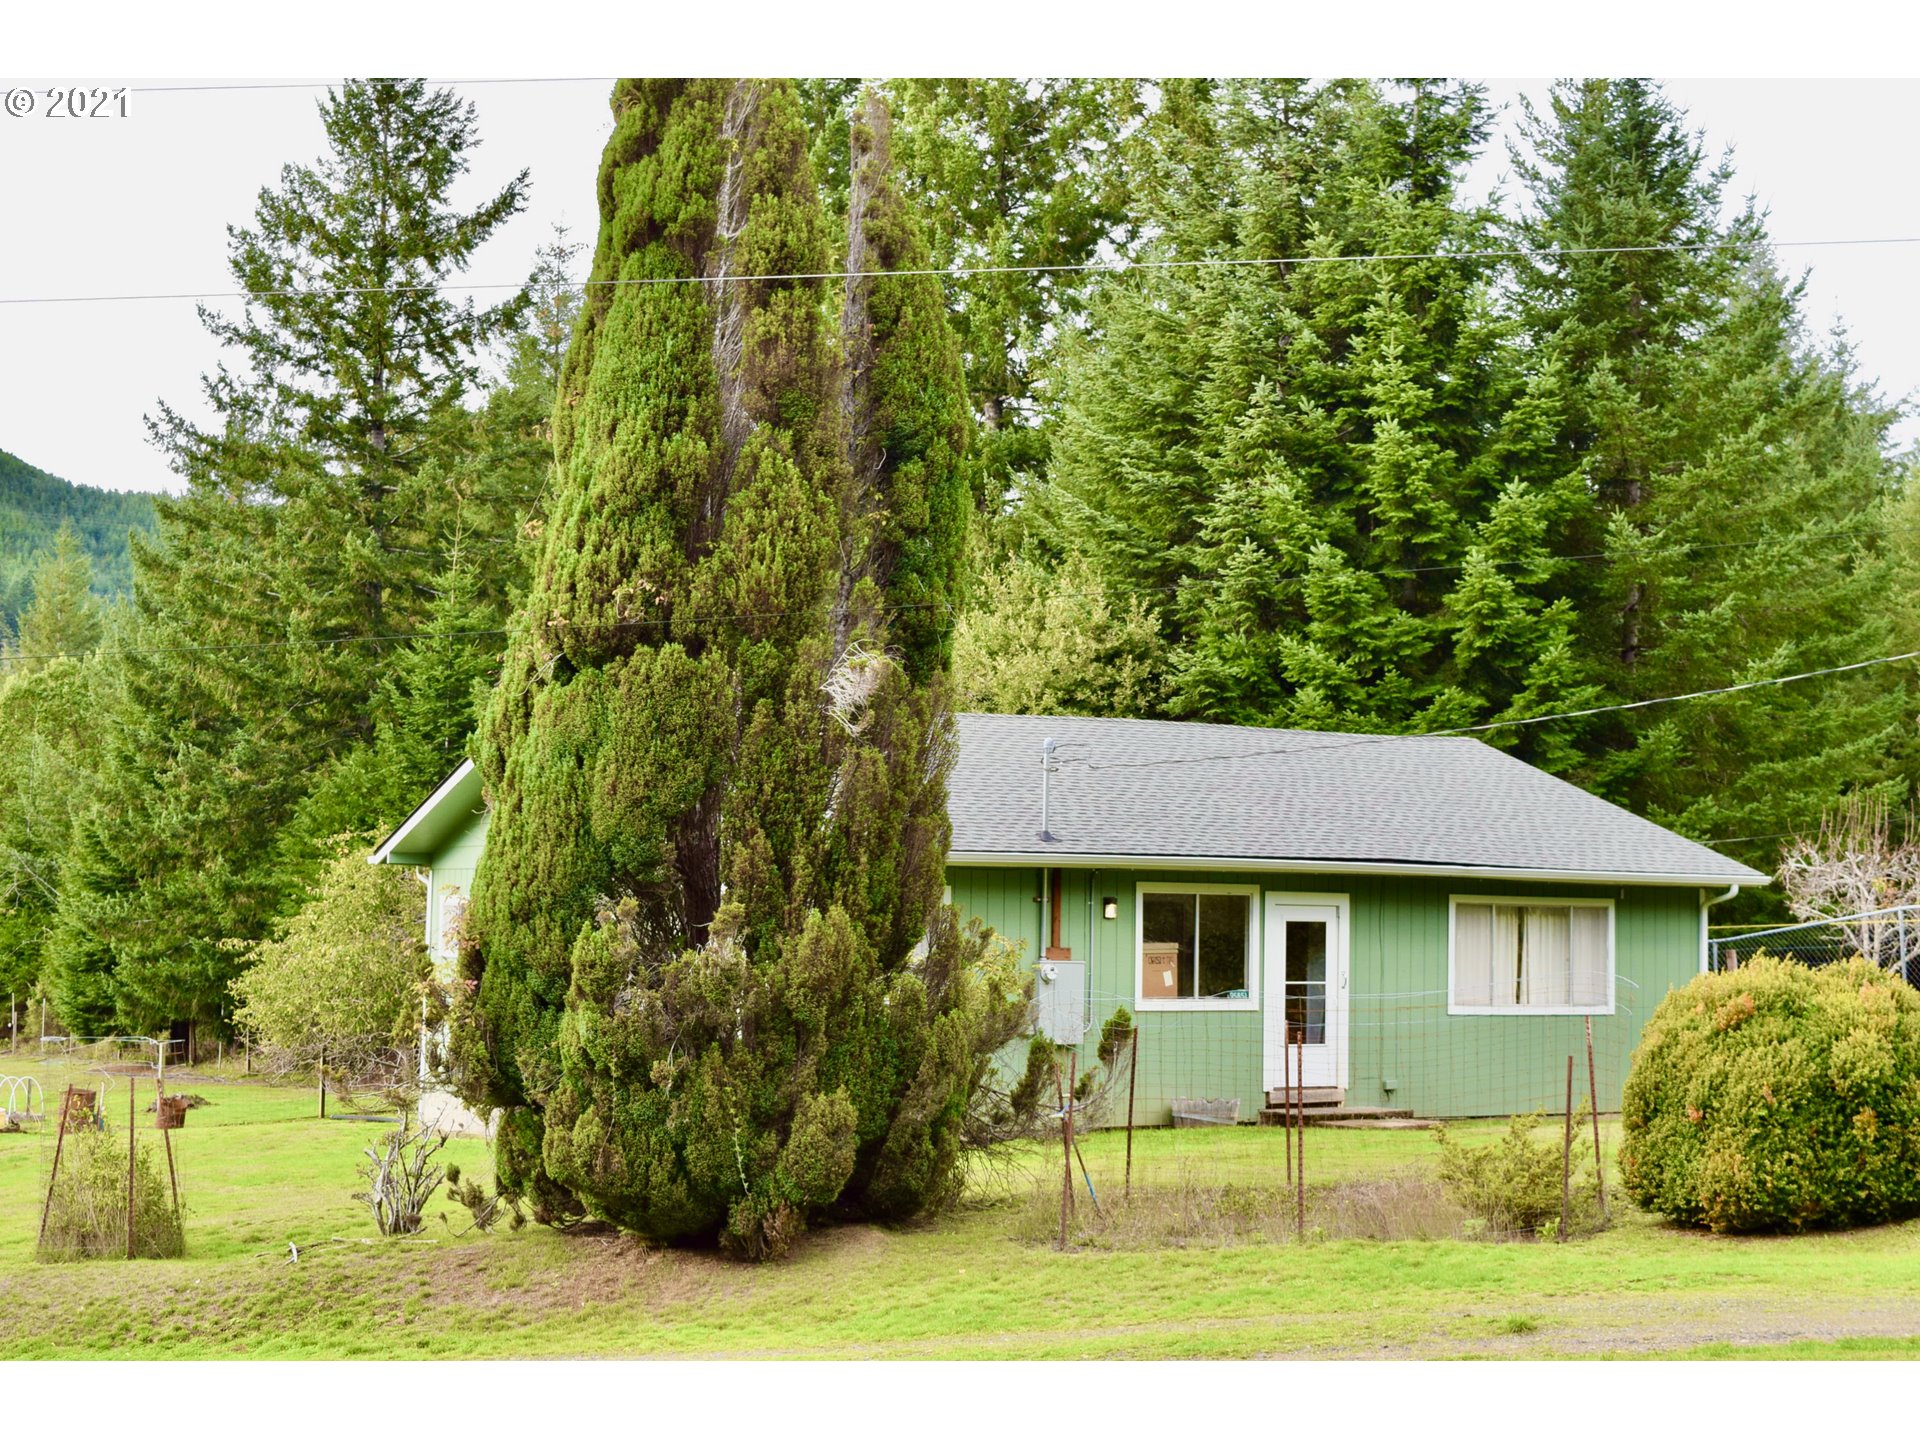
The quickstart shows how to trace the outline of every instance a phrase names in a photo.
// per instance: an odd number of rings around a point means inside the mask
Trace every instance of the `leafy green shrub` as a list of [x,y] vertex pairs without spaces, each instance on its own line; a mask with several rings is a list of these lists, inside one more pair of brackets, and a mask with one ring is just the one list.
[[[1435,1133],[1441,1149],[1439,1176],[1447,1197],[1492,1231],[1506,1233],[1540,1232],[1550,1225],[1557,1231],[1561,1213],[1563,1174],[1563,1132],[1548,1138],[1535,1134],[1548,1118],[1539,1112],[1511,1117],[1506,1134],[1493,1143],[1473,1144],[1463,1142],[1443,1126]],[[1598,1180],[1590,1152],[1583,1158],[1576,1147],[1573,1166],[1570,1217],[1572,1232],[1598,1228]],[[1583,1104],[1574,1121],[1577,1137],[1582,1117],[1590,1113]]]
[[[127,1253],[127,1145],[126,1138],[93,1131],[78,1131],[65,1136],[37,1259],[56,1262],[98,1258],[124,1258]],[[169,1183],[149,1145],[136,1148],[134,1183],[134,1254],[136,1258],[174,1258],[184,1253],[183,1231],[172,1205]]]
[[314,895],[287,923],[281,935],[256,947],[252,965],[233,982],[237,1024],[266,1048],[310,1060],[322,1054],[337,1067],[366,1052],[411,1040],[422,1018],[421,1001],[432,975],[424,940],[425,894],[417,878],[404,868],[366,864],[367,851],[351,837],[341,837]]
[[1621,1164],[1627,1193],[1644,1208],[1719,1231],[1768,1231],[1876,1223],[1920,1214],[1920,991],[1862,961],[1816,969],[1762,956],[1731,973],[1702,975],[1664,999],[1647,1025],[1624,1091]]

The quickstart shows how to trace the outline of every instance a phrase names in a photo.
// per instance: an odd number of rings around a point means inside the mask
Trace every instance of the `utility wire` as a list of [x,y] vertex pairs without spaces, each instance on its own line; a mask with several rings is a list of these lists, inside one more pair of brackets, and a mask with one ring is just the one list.
[[[1624,246],[1556,247],[1269,257],[1210,257],[1176,260],[1118,258],[1061,264],[930,267],[883,270],[792,272],[544,281],[476,282],[213,291],[3,297],[0,305],[76,304],[192,300],[340,297],[375,294],[495,291],[535,288],[575,289],[825,281],[871,278],[957,278],[988,275],[1080,273],[1211,268],[1255,268],[1438,260],[1475,261],[1698,252],[1744,243],[1730,238],[1706,242]],[[1920,244],[1920,235],[1763,242],[1771,249]]]
[[1496,731],[1628,711],[1755,690],[1920,659],[1920,650],[1783,676],[1771,677],[1698,691],[1526,717],[1430,731],[1360,736],[1326,745],[1300,745],[1191,756],[1166,756],[1130,761],[1099,762],[1066,758],[1061,764],[1084,764],[1090,770],[1137,769],[1236,761],[1253,758],[1323,752],[1373,744],[1422,739],[1472,736]]
[[[250,91],[331,89],[345,82],[339,80],[297,82],[290,81],[260,82],[214,83],[190,85],[165,85],[128,87],[133,94],[200,93],[235,91]],[[612,83],[612,77],[498,77],[466,79],[426,79],[422,83],[433,86],[452,85],[482,85]]]
[[[1678,694],[1429,731],[1349,737],[1326,745],[1291,745],[1194,756],[1165,756],[1139,760],[1101,762],[1082,757],[1058,756],[1058,764],[1083,764],[1090,770],[1143,769],[1325,752],[1359,746],[1421,739],[1465,737],[1571,719],[1587,718],[1739,693],[1865,670],[1885,665],[1920,660],[1920,650]],[[398,634],[374,637],[341,637],[335,641],[242,643],[234,646],[152,647],[151,651],[122,653],[156,653],[169,649],[191,652],[225,649],[273,648],[285,645],[347,643],[357,639],[405,640],[413,635]],[[502,628],[467,632],[449,632],[445,635],[498,636],[510,633]],[[1777,838],[1772,836],[1730,837],[1727,844],[1740,839]],[[614,622],[615,627],[627,624],[664,622]],[[771,616],[799,612],[765,612]]]
[[[56,652],[21,652],[5,657],[10,660],[44,662],[60,659],[176,653],[216,653],[229,651],[338,646],[347,644],[402,642],[427,638],[456,639],[498,637],[512,633],[506,626],[481,629],[435,632],[421,630],[295,639],[168,646],[132,646]],[[668,626],[689,630],[717,624],[762,619],[782,619],[809,612],[798,608],[773,611],[738,611],[701,615],[604,621],[605,628],[620,629]],[[1692,543],[1653,552],[1635,559],[1671,558],[1700,551],[1758,547],[1778,543],[1778,536],[1755,540]],[[1604,561],[1613,558],[1603,551],[1537,559],[1496,560],[1488,563],[1501,567],[1522,566],[1546,568],[1559,563]],[[1400,569],[1348,569],[1348,574],[1388,578],[1465,570],[1465,563]],[[1802,545],[1838,538],[1886,535],[1879,527],[1861,527],[1788,538]],[[950,600],[902,601],[887,608],[895,612],[953,608]],[[1107,591],[1062,589],[1052,593],[1069,598],[1099,598]],[[1186,581],[1138,588],[1156,593],[1175,594]]]

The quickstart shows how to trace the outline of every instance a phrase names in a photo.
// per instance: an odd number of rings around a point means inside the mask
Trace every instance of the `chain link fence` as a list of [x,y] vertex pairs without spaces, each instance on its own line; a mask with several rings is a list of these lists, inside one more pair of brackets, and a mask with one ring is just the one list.
[[1716,971],[1736,970],[1741,963],[1763,953],[1813,966],[1831,964],[1859,956],[1892,973],[1899,974],[1911,984],[1920,985],[1920,906],[1900,906],[1790,925],[1718,936],[1709,940],[1709,967]]

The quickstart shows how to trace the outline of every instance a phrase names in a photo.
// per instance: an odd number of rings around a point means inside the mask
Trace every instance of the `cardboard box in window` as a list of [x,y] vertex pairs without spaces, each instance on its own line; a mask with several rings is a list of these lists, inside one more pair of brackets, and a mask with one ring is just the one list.
[[1178,996],[1178,974],[1180,947],[1177,942],[1143,942],[1142,947],[1142,999],[1170,999]]

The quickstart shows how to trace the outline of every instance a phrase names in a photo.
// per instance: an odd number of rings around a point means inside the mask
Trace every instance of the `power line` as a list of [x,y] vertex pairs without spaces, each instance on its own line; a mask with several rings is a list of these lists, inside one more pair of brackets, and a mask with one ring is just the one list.
[[[1730,238],[1707,242],[1626,246],[1556,247],[1268,257],[1208,257],[1182,260],[1114,259],[1044,265],[986,265],[849,271],[779,272],[707,276],[667,276],[553,281],[477,282],[179,292],[140,292],[80,295],[3,297],[0,305],[127,303],[149,301],[341,297],[380,294],[499,291],[533,288],[613,288],[927,277],[948,279],[1009,274],[1108,273],[1122,274],[1135,270],[1175,270],[1209,268],[1266,268],[1339,264],[1563,258],[1654,253],[1693,253],[1744,243]],[[1920,244],[1920,235],[1765,242],[1771,249]]]
[[1300,745],[1193,756],[1167,756],[1128,761],[1098,762],[1088,760],[1062,759],[1061,764],[1084,764],[1090,770],[1158,768],[1167,766],[1238,761],[1253,758],[1323,752],[1372,744],[1422,739],[1472,736],[1496,731],[1628,711],[1755,690],[1920,659],[1920,650],[1783,676],[1772,677],[1698,691],[1533,716],[1430,731],[1360,736],[1327,745]]
[[[60,659],[176,653],[208,653],[398,642],[428,638],[455,639],[501,637],[512,633],[506,626],[481,629],[439,632],[415,631],[175,646],[133,646],[57,652],[17,652],[5,658],[18,661],[47,662]],[[682,617],[605,621],[606,628],[619,629],[670,625],[690,629],[749,620],[790,618],[809,611],[791,609],[776,611],[740,611]],[[1635,558],[1668,558],[1706,550],[1758,547],[1777,543],[1781,536],[1757,540],[1690,543]],[[1489,561],[1495,566],[1548,566],[1559,563],[1601,561],[1612,558],[1603,551],[1562,556],[1552,555],[1539,559]],[[1350,569],[1346,573],[1392,579],[1416,574],[1460,571],[1467,567],[1463,564],[1402,569]],[[1791,538],[1797,544],[1812,544],[1835,538],[1886,534],[1879,527],[1860,527]],[[902,601],[888,608],[895,612],[943,608],[953,612],[951,601]],[[1073,598],[1097,598],[1108,593],[1105,589],[1059,589],[1052,594]],[[1176,594],[1185,582],[1136,588],[1157,593]]]
[[[1897,663],[1920,660],[1920,650],[1695,691],[1532,716],[1429,731],[1349,737],[1327,745],[1292,745],[1195,756],[1165,756],[1139,760],[1101,762],[1079,757],[1060,756],[1060,764],[1084,764],[1089,770],[1142,769],[1324,752],[1367,745],[1433,738],[1455,738],[1722,696],[1834,676]],[[397,641],[431,635],[433,631],[375,636],[354,636],[308,641],[239,642],[233,645],[150,647],[140,650],[96,651],[92,654],[193,653],[234,649],[270,649],[303,644],[326,645],[377,639]],[[684,623],[720,623],[722,619],[779,618],[801,612],[787,611],[717,617]],[[496,637],[511,633],[503,628],[443,633],[437,638]],[[613,621],[608,628],[671,623],[662,621]],[[1724,843],[1780,837],[1770,836],[1728,837]]]
[[[346,82],[342,80],[297,82],[291,81],[262,82],[214,83],[194,85],[168,85],[128,87],[133,94],[200,93],[235,91],[258,91],[330,89]],[[500,85],[525,84],[612,83],[612,77],[495,77],[463,79],[426,79],[422,83],[429,85]]]

